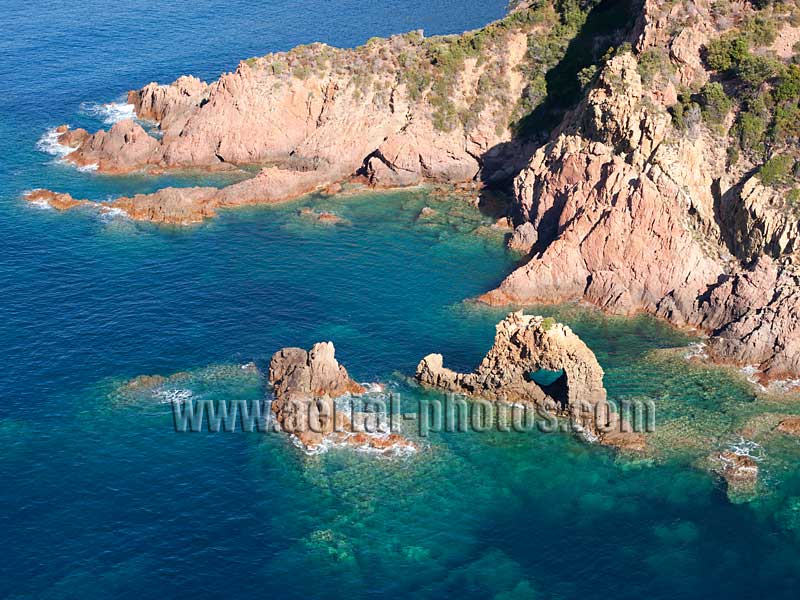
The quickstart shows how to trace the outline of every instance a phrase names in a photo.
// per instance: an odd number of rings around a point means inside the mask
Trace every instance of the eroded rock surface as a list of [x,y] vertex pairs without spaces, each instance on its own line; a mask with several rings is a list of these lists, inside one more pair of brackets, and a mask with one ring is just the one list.
[[274,399],[272,403],[272,410],[283,431],[293,435],[308,451],[316,451],[326,443],[342,444],[362,448],[366,447],[378,450],[393,451],[414,450],[416,445],[396,433],[377,433],[358,430],[359,426],[351,422],[347,412],[336,408],[335,399],[348,394],[359,395],[365,392],[364,387],[351,379],[347,371],[335,358],[335,348],[331,342],[319,342],[308,351],[300,348],[285,348],[273,354],[269,369],[269,381],[273,386]]
[[[756,366],[765,379],[783,378],[800,371],[800,331],[798,327],[800,274],[796,270],[797,220],[789,217],[774,193],[753,180],[752,174],[734,172],[726,166],[725,146],[702,126],[680,135],[673,130],[665,104],[671,82],[662,81],[649,90],[643,85],[635,54],[623,53],[608,62],[598,81],[552,142],[539,149],[516,180],[516,218],[535,227],[539,252],[480,300],[497,306],[587,300],[610,312],[627,315],[642,311],[664,317],[677,325],[697,327],[710,334],[709,355],[716,361]],[[700,82],[706,72],[691,60],[684,65],[683,76]],[[708,40],[708,33],[697,32],[697,40]]]
[[788,417],[779,423],[776,429],[780,432],[796,436],[800,436],[800,417]]
[[[417,368],[416,377],[421,384],[447,391],[479,397],[489,400],[533,405],[548,414],[568,417],[592,438],[597,438],[608,444],[631,449],[643,449],[645,436],[640,432],[632,432],[629,425],[620,421],[617,414],[610,411],[603,382],[603,371],[593,353],[579,337],[567,326],[539,316],[527,315],[520,311],[511,314],[497,325],[494,344],[478,367],[472,373],[458,373],[444,367],[442,354],[431,354],[422,359]],[[542,370],[561,374],[556,380],[546,385],[540,385],[534,380],[535,374]]]

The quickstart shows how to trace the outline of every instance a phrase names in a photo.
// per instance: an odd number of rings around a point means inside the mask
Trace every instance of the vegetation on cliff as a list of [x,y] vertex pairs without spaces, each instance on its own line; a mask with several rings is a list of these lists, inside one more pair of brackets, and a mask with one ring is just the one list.
[[711,80],[698,90],[684,89],[679,95],[678,103],[671,108],[674,122],[681,130],[691,126],[698,114],[712,131],[727,141],[729,167],[743,171],[755,169],[764,185],[783,188],[790,200],[799,195],[800,171],[798,144],[800,137],[800,45],[794,44],[791,55],[779,55],[774,48],[778,36],[784,26],[795,31],[800,24],[800,10],[790,2],[782,3],[757,2],[753,5],[759,10],[742,15],[734,14],[728,3],[720,3],[717,8],[719,25],[730,25],[717,37],[706,44],[702,54],[705,65],[710,71]]
[[[249,66],[266,69],[279,78],[295,77],[302,79],[330,72],[346,77],[357,98],[366,97],[369,91],[379,91],[378,101],[389,102],[392,88],[404,84],[412,100],[425,100],[431,107],[433,123],[437,130],[447,132],[462,126],[467,132],[474,126],[480,114],[490,106],[499,106],[503,113],[499,126],[509,126],[521,133],[530,134],[542,129],[549,131],[564,111],[578,101],[584,88],[593,78],[606,52],[621,40],[632,22],[633,9],[631,0],[524,0],[515,3],[507,16],[480,29],[457,35],[426,37],[419,31],[393,36],[388,39],[374,38],[356,49],[339,49],[318,43],[297,47],[288,52],[272,54],[246,61]],[[509,39],[518,34],[527,34],[527,50],[522,63],[516,67],[525,83],[522,98],[512,97],[500,74],[507,64]],[[456,86],[467,69],[468,61],[481,68],[475,95],[461,109],[454,99]]]

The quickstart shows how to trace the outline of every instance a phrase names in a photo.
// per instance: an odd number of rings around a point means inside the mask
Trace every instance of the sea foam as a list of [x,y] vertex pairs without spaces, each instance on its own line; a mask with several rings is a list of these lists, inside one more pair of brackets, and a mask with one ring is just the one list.
[[57,128],[54,127],[47,130],[38,141],[35,147],[40,151],[50,155],[62,158],[71,153],[74,149],[59,143]]
[[100,120],[108,126],[123,120],[136,118],[134,105],[126,102],[111,102],[107,103],[85,102],[81,104],[80,109],[86,115]]

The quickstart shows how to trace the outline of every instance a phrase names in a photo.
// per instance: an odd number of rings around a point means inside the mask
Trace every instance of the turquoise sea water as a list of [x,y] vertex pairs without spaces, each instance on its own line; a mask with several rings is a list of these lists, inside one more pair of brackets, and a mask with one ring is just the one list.
[[[748,386],[719,370],[698,369],[660,349],[687,345],[692,339],[650,318],[619,319],[571,306],[533,308],[570,324],[598,354],[611,398],[644,398],[656,401],[658,430],[653,459],[632,460],[561,434],[509,433],[432,434],[411,458],[392,460],[341,450],[307,458],[282,436],[251,433],[175,434],[169,407],[152,394],[121,394],[118,386],[136,375],[190,372],[169,386],[205,398],[261,398],[265,383],[237,367],[251,360],[263,368],[275,349],[333,339],[339,358],[357,380],[384,383],[412,408],[420,394],[405,381],[423,354],[442,351],[450,367],[470,370],[491,345],[494,325],[505,313],[462,302],[496,285],[514,264],[498,237],[480,228],[492,222],[461,202],[431,196],[426,190],[307,199],[288,206],[231,211],[202,226],[185,229],[139,226],[80,212],[61,214],[24,205],[21,192],[41,185],[95,199],[199,181],[196,177],[105,177],[60,166],[35,147],[45,130],[62,122],[98,128],[103,122],[90,103],[114,100],[130,87],[191,72],[210,79],[239,59],[316,40],[351,46],[374,36],[421,27],[433,34],[474,28],[502,14],[503,2],[400,1],[389,4],[354,2],[174,3],[18,3],[1,0],[6,32],[0,39],[0,136],[3,158],[0,162],[0,353],[0,541],[0,598],[318,597],[606,598],[796,598],[800,584],[800,446],[796,438],[761,435],[763,484],[758,499],[733,503],[701,460],[713,450],[737,442],[740,427],[755,414],[800,411],[800,405],[757,398]],[[348,221],[341,227],[316,226],[296,214],[305,205],[333,211]],[[426,204],[441,215],[428,225],[415,219]]]

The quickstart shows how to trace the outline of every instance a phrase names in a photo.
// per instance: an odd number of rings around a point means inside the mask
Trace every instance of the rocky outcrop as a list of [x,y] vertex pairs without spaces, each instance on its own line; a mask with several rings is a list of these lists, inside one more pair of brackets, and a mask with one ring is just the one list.
[[[221,191],[219,204],[227,206],[294,198],[318,186],[325,186],[356,174],[363,174],[374,186],[411,186],[427,180],[455,183],[476,180],[483,164],[482,156],[499,145],[511,144],[510,116],[525,84],[519,71],[526,58],[529,34],[535,27],[532,20],[508,18],[478,32],[427,39],[418,32],[370,42],[357,49],[335,49],[320,43],[241,62],[236,70],[209,84],[187,75],[168,85],[150,84],[127,95],[138,119],[154,121],[160,135],[153,137],[133,119],[117,122],[110,130],[93,133],[59,130],[59,142],[75,148],[64,160],[105,173],[175,169],[228,169],[236,165],[269,165],[280,168],[280,182],[273,170],[248,184]],[[171,209],[152,208],[163,196],[139,198],[149,206],[139,213],[167,214]],[[479,36],[482,55],[464,56]],[[186,192],[188,205],[205,192]],[[238,198],[244,190],[249,200]]]
[[333,213],[326,211],[316,211],[308,207],[304,207],[298,211],[298,215],[304,218],[323,225],[344,225],[349,224],[347,220]]
[[268,378],[273,387],[272,410],[283,431],[292,435],[309,451],[319,450],[326,443],[340,444],[383,451],[399,451],[416,449],[414,443],[395,433],[378,433],[359,430],[358,425],[351,422],[347,412],[337,408],[335,399],[348,394],[358,395],[365,392],[365,388],[350,378],[346,370],[335,358],[335,348],[331,342],[316,343],[309,351],[298,348],[285,348],[275,353],[271,359]]
[[[417,368],[416,379],[423,385],[447,391],[480,397],[492,401],[529,404],[549,415],[566,416],[592,439],[596,438],[607,444],[628,448],[642,449],[644,445],[643,432],[633,432],[628,424],[620,421],[619,416],[610,410],[603,384],[603,371],[592,352],[569,327],[538,316],[526,315],[521,312],[512,313],[497,325],[494,344],[475,371],[468,373],[458,373],[444,367],[442,354],[431,354],[422,359]],[[557,377],[554,381],[543,384],[537,383],[537,373],[543,370]]]
[[780,432],[795,436],[800,436],[800,417],[787,417],[780,422],[776,428]]
[[[710,353],[714,360],[757,366],[766,378],[783,377],[800,370],[800,339],[796,315],[800,313],[799,277],[785,264],[796,245],[796,221],[775,209],[774,196],[751,178],[742,185],[726,168],[724,146],[701,128],[676,136],[660,95],[644,89],[635,55],[623,52],[608,63],[595,86],[558,137],[535,153],[528,167],[516,178],[516,218],[535,226],[541,251],[505,279],[499,288],[480,297],[485,302],[496,305],[587,300],[608,311],[624,315],[644,311],[667,318],[677,325],[697,327],[711,334]],[[781,263],[770,258],[769,254],[782,257]]]
[[763,186],[757,176],[751,176],[740,186],[735,189],[738,196],[734,201],[723,201],[721,215],[730,233],[730,244],[739,259],[745,262],[756,260],[763,254],[777,258],[791,256],[800,248],[796,247],[800,241],[800,221],[796,212],[787,205],[786,192]]
[[50,207],[59,211],[65,211],[73,208],[91,203],[85,200],[78,200],[73,198],[70,194],[64,193],[58,193],[47,190],[37,189],[26,193],[24,197],[26,201],[45,207]]
[[531,222],[527,221],[515,228],[513,233],[508,241],[507,245],[509,249],[513,250],[526,255],[530,253],[538,240],[538,234],[534,225]]
[[749,456],[727,450],[712,457],[712,461],[717,465],[717,471],[726,481],[728,488],[728,494],[734,497],[745,495],[750,495],[755,491],[758,484],[759,470],[757,461]]
[[255,177],[221,189],[209,187],[165,188],[151,194],[138,194],[132,197],[123,197],[105,202],[94,202],[87,200],[75,200],[68,194],[62,194],[44,190],[37,190],[26,195],[28,201],[49,205],[59,210],[66,210],[80,206],[94,207],[102,212],[115,211],[134,220],[173,225],[191,225],[215,216],[219,209],[258,204],[273,204],[283,202],[314,191],[325,182],[324,174],[315,171],[301,172],[289,171],[276,167],[263,168]]

